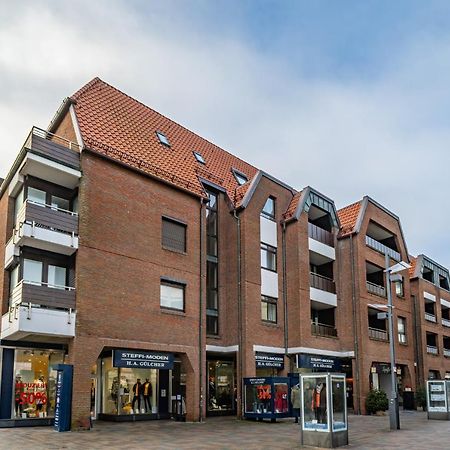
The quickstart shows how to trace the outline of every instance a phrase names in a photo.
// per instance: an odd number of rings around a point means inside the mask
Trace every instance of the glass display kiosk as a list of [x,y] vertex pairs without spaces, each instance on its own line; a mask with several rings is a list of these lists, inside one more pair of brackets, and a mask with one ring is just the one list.
[[245,399],[244,418],[257,419],[261,420],[267,418],[274,421],[278,418],[290,417],[291,413],[290,409],[289,394],[289,378],[285,377],[257,377],[253,378],[244,378],[244,391]]
[[445,420],[450,420],[450,381],[446,380],[429,380],[427,383],[427,401],[428,419]]
[[331,448],[342,446],[348,444],[348,434],[345,374],[321,373],[313,374],[300,374],[300,382],[302,398],[301,411],[301,444],[308,446]]

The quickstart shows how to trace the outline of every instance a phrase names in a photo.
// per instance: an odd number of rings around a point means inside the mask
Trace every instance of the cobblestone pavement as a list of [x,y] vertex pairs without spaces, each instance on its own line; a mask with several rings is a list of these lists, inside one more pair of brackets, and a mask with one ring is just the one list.
[[[0,429],[0,449],[14,450],[19,449],[81,449],[85,450],[96,449],[218,449],[243,449],[247,450],[278,449],[292,449],[299,448],[299,427],[293,423],[293,419],[284,419],[276,423],[265,422],[239,421],[234,418],[210,418],[204,423],[183,423],[172,421],[162,421],[127,423],[114,423],[98,422],[91,431],[81,432],[58,433],[47,427]],[[349,416],[350,431],[349,436],[350,445],[346,448],[357,449],[401,449],[416,450],[450,449],[450,421],[428,421],[425,412],[401,412],[401,431],[390,432],[388,417]]]

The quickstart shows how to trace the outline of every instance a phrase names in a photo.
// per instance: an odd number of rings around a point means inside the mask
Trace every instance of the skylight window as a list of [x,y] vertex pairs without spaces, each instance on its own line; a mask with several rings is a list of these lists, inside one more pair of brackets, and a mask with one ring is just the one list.
[[239,185],[241,185],[245,184],[248,180],[247,176],[241,172],[237,171],[238,170],[233,169],[233,174]]
[[170,144],[168,138],[161,132],[157,131],[156,133],[159,140],[162,144],[167,146],[170,147]]
[[204,159],[202,155],[199,153],[195,151],[193,151],[194,156],[196,160],[202,164],[206,164]]

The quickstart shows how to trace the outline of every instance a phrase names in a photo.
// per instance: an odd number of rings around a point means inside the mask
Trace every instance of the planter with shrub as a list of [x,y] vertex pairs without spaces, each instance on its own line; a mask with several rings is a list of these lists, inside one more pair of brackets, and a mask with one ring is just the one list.
[[379,415],[383,412],[387,410],[389,406],[388,398],[385,392],[381,390],[371,390],[368,394],[366,400],[366,410],[368,414],[375,414]]

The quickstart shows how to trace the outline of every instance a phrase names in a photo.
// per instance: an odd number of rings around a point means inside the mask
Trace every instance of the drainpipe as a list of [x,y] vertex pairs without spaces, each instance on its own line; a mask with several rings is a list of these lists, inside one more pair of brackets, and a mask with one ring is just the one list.
[[203,423],[203,280],[204,276],[203,271],[203,256],[204,248],[203,250],[204,231],[203,208],[204,205],[203,198],[200,198],[200,241],[199,246],[200,250],[200,254],[199,289],[199,417],[199,421]]
[[352,295],[352,304],[353,326],[354,340],[355,362],[355,379],[354,387],[357,401],[356,402],[355,414],[361,414],[361,410],[360,385],[360,367],[358,335],[357,316],[355,279],[354,254],[353,233],[350,236],[350,257],[351,261]]
[[241,298],[241,229],[240,218],[237,214],[235,209],[232,214],[236,220],[237,226],[237,298],[238,320],[238,364],[240,379],[239,381],[240,385],[240,394],[238,399],[240,404],[240,417],[243,417],[242,388],[243,366],[243,327]]
[[284,313],[284,337],[285,355],[288,356],[288,315],[287,292],[287,280],[286,275],[287,271],[286,262],[286,222],[283,222],[282,233],[282,260],[283,282],[283,286],[282,293],[283,297]]

